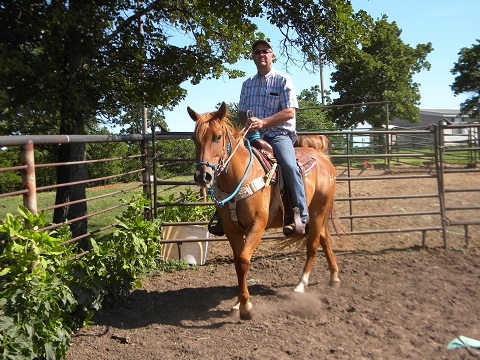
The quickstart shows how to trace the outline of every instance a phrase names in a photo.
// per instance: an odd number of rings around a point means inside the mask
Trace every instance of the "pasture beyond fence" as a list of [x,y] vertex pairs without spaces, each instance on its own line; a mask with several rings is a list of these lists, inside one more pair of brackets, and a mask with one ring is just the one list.
[[[466,246],[469,240],[469,229],[480,226],[480,187],[478,169],[480,155],[479,124],[451,125],[443,121],[422,130],[367,130],[324,132],[332,142],[331,158],[337,170],[337,192],[336,201],[337,215],[343,225],[343,231],[351,237],[377,234],[420,233],[422,245],[426,245],[427,233],[439,233],[446,248],[448,243],[448,230],[454,227],[462,229]],[[113,219],[131,198],[143,193],[153,201],[147,215],[157,217],[159,206],[214,206],[209,199],[199,197],[198,201],[169,203],[163,200],[170,194],[178,194],[187,188],[196,193],[200,191],[193,181],[194,151],[190,133],[157,132],[153,129],[149,135],[118,135],[0,136],[0,152],[18,157],[18,164],[0,169],[0,221],[10,212],[16,215],[16,207],[23,204],[33,212],[43,210],[49,213],[60,207],[66,209],[79,201],[88,203],[87,212],[77,217],[69,217],[66,222],[88,221],[88,231],[76,235],[77,242],[92,236],[100,236],[114,226]],[[39,152],[54,152],[55,147],[67,143],[87,143],[87,160],[66,163],[46,162],[39,163]],[[83,164],[91,176],[80,181],[58,183],[52,174],[58,166],[72,166]],[[87,188],[87,197],[56,204],[54,192],[60,187],[77,186],[82,184]],[[128,144],[129,151],[120,155],[103,158],[94,156],[95,145],[112,146],[117,143]],[[453,174],[462,174],[474,180],[470,186],[462,182],[451,183],[448,178]],[[425,183],[434,184],[435,192],[422,192]],[[207,222],[170,222],[169,225],[203,224]],[[362,184],[375,184],[374,191],[364,192]],[[284,236],[270,232],[264,238],[279,238]],[[209,237],[209,241],[223,241],[227,239]],[[6,179],[10,179],[10,187],[2,186]],[[394,180],[404,185],[391,187]],[[49,230],[62,224],[52,224]],[[303,134],[320,134],[315,131]]]

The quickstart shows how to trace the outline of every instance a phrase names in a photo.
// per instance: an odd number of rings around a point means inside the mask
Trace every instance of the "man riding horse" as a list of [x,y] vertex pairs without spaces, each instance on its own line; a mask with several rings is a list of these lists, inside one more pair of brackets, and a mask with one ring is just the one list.
[[[291,202],[292,210],[286,209],[283,229],[284,235],[303,235],[308,221],[308,208],[306,202],[305,190],[301,174],[297,164],[293,145],[297,137],[295,112],[298,107],[296,95],[291,79],[285,74],[274,69],[272,65],[275,57],[272,47],[267,41],[257,40],[252,47],[252,57],[258,72],[244,82],[241,90],[239,106],[239,120],[244,125],[250,126],[250,131],[246,137],[250,139],[261,137],[271,145],[278,163],[282,171],[283,180]],[[208,228],[210,232],[220,236],[224,234],[221,219],[217,215],[217,222]],[[294,216],[297,216],[297,226],[294,220]]]

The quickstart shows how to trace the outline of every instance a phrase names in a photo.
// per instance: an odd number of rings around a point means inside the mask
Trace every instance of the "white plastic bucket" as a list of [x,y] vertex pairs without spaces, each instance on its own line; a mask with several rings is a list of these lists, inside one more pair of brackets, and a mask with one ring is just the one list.
[[[194,242],[172,243],[168,243],[162,244],[162,257],[165,259],[184,259],[187,263],[195,265],[203,265],[205,264],[209,241],[205,241],[203,242]],[[206,227],[198,225],[186,225],[184,226],[162,226],[162,236],[163,240],[191,240],[209,238],[209,233]]]

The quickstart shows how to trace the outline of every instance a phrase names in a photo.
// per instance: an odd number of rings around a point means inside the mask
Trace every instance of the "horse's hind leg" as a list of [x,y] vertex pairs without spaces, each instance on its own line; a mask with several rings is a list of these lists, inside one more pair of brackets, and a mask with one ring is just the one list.
[[330,242],[328,231],[324,227],[319,232],[315,227],[311,227],[309,236],[307,242],[307,257],[302,276],[299,283],[294,290],[296,292],[304,292],[309,282],[309,277],[318,249],[319,245],[321,245],[326,257],[330,272],[330,286],[338,287],[340,281],[338,277],[338,267]]
[[319,244],[319,237],[318,233],[313,231],[314,229],[310,227],[307,243],[306,245],[307,249],[307,257],[306,262],[304,266],[303,272],[299,282],[293,291],[297,292],[304,292],[309,282],[309,277],[317,251]]
[[340,281],[338,274],[338,266],[331,245],[328,231],[325,231],[320,237],[320,243],[325,254],[329,268],[330,272],[330,278],[329,285],[333,287],[339,287]]

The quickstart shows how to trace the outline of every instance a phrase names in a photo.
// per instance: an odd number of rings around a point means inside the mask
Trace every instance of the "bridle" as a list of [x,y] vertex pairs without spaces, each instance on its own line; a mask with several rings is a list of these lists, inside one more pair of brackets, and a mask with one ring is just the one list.
[[195,163],[195,167],[197,168],[200,166],[204,165],[211,168],[215,173],[219,172],[220,173],[225,169],[225,171],[227,171],[225,168],[223,158],[224,159],[226,158],[226,154],[231,153],[232,142],[231,139],[228,129],[226,129],[227,139],[228,137],[228,142],[226,146],[225,147],[225,142],[223,147],[224,149],[222,154],[221,159],[217,165],[213,164],[207,161],[202,161]]
[[[242,129],[242,138],[238,142],[234,150],[232,152],[232,142],[231,138],[230,133],[227,127],[225,128],[226,138],[228,138],[227,144],[224,143],[222,156],[220,161],[216,165],[206,161],[197,162],[195,165],[196,169],[200,166],[204,165],[211,168],[214,172],[215,176],[213,182],[214,184],[217,177],[223,172],[228,173],[228,165],[231,159],[235,153],[239,146],[241,141],[245,139],[246,134],[250,128],[251,125]],[[246,140],[247,147],[249,151],[250,158],[249,163],[242,178],[233,193],[226,198],[222,200],[217,199],[214,191],[212,186],[208,187],[209,194],[213,201],[214,201],[217,208],[221,208],[224,204],[231,200],[239,191],[250,169],[253,162],[253,155],[250,143]]]

